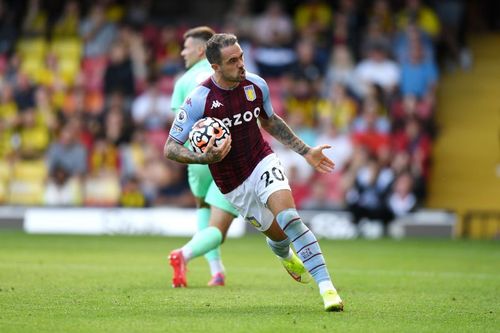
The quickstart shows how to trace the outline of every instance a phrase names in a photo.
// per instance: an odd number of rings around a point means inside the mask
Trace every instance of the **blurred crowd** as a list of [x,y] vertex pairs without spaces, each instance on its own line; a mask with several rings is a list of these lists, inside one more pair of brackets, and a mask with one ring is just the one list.
[[[352,0],[325,1],[317,0],[302,1],[291,7],[283,2],[271,1],[256,9],[249,0],[231,1],[224,17],[211,26],[218,32],[235,32],[245,53],[247,70],[258,73],[268,81],[275,112],[284,118],[302,139],[310,145],[327,143],[334,147],[326,152],[336,163],[336,172],[326,175],[314,173],[301,157],[268,138],[285,165],[298,207],[302,209],[348,209],[358,221],[364,217],[386,221],[418,208],[425,198],[435,129],[434,117],[440,69],[469,68],[472,60],[464,39],[464,2],[459,0],[426,1]],[[209,24],[201,19],[184,22],[168,21],[151,23],[151,1],[95,1],[84,6],[79,1],[66,0],[62,11],[52,12],[43,0],[29,0],[25,11],[12,12],[12,2],[0,0],[0,204],[19,205],[102,206],[142,207],[160,205],[191,207],[195,204],[186,182],[186,167],[162,158],[162,149],[174,116],[170,108],[170,98],[175,80],[185,70],[181,56],[183,32],[197,24]]]

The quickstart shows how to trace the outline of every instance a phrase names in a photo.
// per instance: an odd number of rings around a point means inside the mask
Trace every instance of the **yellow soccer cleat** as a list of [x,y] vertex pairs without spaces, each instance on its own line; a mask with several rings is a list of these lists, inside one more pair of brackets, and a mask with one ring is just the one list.
[[328,290],[321,295],[323,299],[325,311],[331,312],[335,311],[336,312],[343,311],[343,303],[341,299],[336,290]]
[[297,256],[294,252],[290,259],[286,259],[280,258],[281,262],[283,266],[289,274],[295,281],[306,284],[311,281],[312,277],[305,267],[301,260]]

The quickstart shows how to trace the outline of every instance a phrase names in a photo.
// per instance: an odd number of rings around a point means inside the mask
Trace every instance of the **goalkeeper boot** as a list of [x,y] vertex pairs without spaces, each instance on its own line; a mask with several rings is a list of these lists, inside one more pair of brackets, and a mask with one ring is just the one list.
[[187,287],[186,272],[187,270],[185,261],[181,250],[177,249],[172,251],[169,256],[169,262],[173,269],[173,273],[172,284],[173,288]]
[[328,290],[321,295],[323,299],[325,312],[326,311],[330,312],[334,311],[336,312],[343,311],[343,303],[341,299],[336,290]]
[[223,273],[216,273],[216,274],[212,276],[211,280],[208,282],[208,286],[224,286],[225,284],[225,277]]
[[292,278],[296,281],[302,283],[309,283],[312,278],[310,274],[307,270],[302,262],[294,252],[291,257],[287,259],[280,258],[281,262],[283,266]]

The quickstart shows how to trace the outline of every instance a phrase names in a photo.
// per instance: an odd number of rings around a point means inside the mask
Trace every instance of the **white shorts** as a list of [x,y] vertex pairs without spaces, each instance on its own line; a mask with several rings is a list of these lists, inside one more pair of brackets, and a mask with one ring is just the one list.
[[242,184],[232,191],[223,195],[231,202],[241,215],[259,231],[266,231],[271,225],[274,218],[272,212],[268,209],[266,204],[268,199],[271,194],[279,190],[291,190],[283,168],[280,161],[274,153],[265,157],[255,168],[252,173]]

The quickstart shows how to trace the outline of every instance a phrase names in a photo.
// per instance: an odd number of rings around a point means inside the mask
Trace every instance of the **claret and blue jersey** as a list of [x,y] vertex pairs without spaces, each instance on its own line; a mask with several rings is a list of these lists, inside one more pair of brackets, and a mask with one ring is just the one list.
[[228,193],[240,185],[243,181],[249,177],[255,167],[263,158],[272,153],[270,146],[264,139],[260,131],[257,121],[259,117],[266,119],[273,115],[273,110],[270,100],[269,89],[265,81],[261,77],[247,72],[246,79],[235,88],[229,90],[218,87],[211,77],[202,83],[187,97],[177,115],[170,132],[170,137],[180,144],[184,144],[193,125],[198,120],[205,117],[213,117],[221,119],[230,130],[232,139],[231,150],[223,160],[209,166],[215,182],[220,189],[222,193]]

